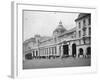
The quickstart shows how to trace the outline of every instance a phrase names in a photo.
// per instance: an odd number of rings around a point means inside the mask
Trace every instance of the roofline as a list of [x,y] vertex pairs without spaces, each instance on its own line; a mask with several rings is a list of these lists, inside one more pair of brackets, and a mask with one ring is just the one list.
[[81,19],[90,15],[89,13],[79,18],[77,18],[76,17],[75,22]]
[[76,31],[76,27],[73,28],[65,32],[58,36],[59,37],[65,34],[72,33],[70,32],[75,32]]

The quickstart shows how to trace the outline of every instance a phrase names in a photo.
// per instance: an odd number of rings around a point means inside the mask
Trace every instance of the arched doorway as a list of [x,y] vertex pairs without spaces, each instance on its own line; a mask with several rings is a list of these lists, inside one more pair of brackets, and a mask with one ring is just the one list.
[[32,59],[32,53],[29,53],[25,55],[25,59]]
[[76,43],[72,44],[72,56],[75,57],[76,55],[76,44],[74,44]]
[[81,47],[79,50],[79,55],[83,55],[83,49]]
[[90,55],[91,55],[91,47],[88,47],[87,49],[87,53],[85,54]]
[[68,56],[69,54],[69,49],[68,45],[63,45],[63,54],[64,56]]

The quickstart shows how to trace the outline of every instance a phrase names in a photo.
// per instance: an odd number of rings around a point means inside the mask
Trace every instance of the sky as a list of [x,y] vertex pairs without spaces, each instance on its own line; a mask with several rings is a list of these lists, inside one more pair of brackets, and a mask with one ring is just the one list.
[[68,30],[76,26],[75,21],[75,20],[78,16],[79,13],[73,13],[65,12],[67,13],[54,12],[50,12],[36,11],[24,11],[24,40],[25,40],[30,38],[35,36],[34,35],[38,34],[42,36],[52,36],[53,34],[53,32],[57,27],[60,21],[62,21],[63,26]]

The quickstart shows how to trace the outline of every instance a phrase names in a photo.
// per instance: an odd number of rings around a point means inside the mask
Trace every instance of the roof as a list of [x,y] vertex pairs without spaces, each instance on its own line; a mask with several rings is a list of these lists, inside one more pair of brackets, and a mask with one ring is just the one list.
[[30,42],[36,42],[35,38],[30,38],[26,40],[22,43],[25,44],[26,44]]
[[58,26],[57,27],[53,32],[54,34],[55,32],[62,33],[66,31],[66,30],[63,26],[61,21],[60,21]]
[[52,38],[48,36],[44,36],[40,38],[40,42],[50,39]]
[[79,20],[87,16],[92,15],[89,13],[81,13],[79,14],[77,19],[75,19],[75,21]]
[[58,36],[61,36],[65,34],[70,34],[68,33],[75,32],[76,31],[76,27],[73,28],[65,32]]

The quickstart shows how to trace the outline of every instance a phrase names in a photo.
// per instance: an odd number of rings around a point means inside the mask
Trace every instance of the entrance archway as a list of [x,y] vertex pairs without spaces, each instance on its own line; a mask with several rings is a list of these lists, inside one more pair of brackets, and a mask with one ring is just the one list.
[[25,59],[32,59],[32,53],[29,53],[25,55]]
[[68,56],[69,54],[69,49],[68,45],[63,45],[63,54],[64,56]]
[[83,55],[83,49],[81,47],[79,50],[79,54],[82,55]]
[[88,47],[87,49],[87,53],[85,54],[90,55],[91,55],[91,47]]
[[72,56],[75,57],[76,55],[76,44],[74,44],[76,43],[72,44]]

